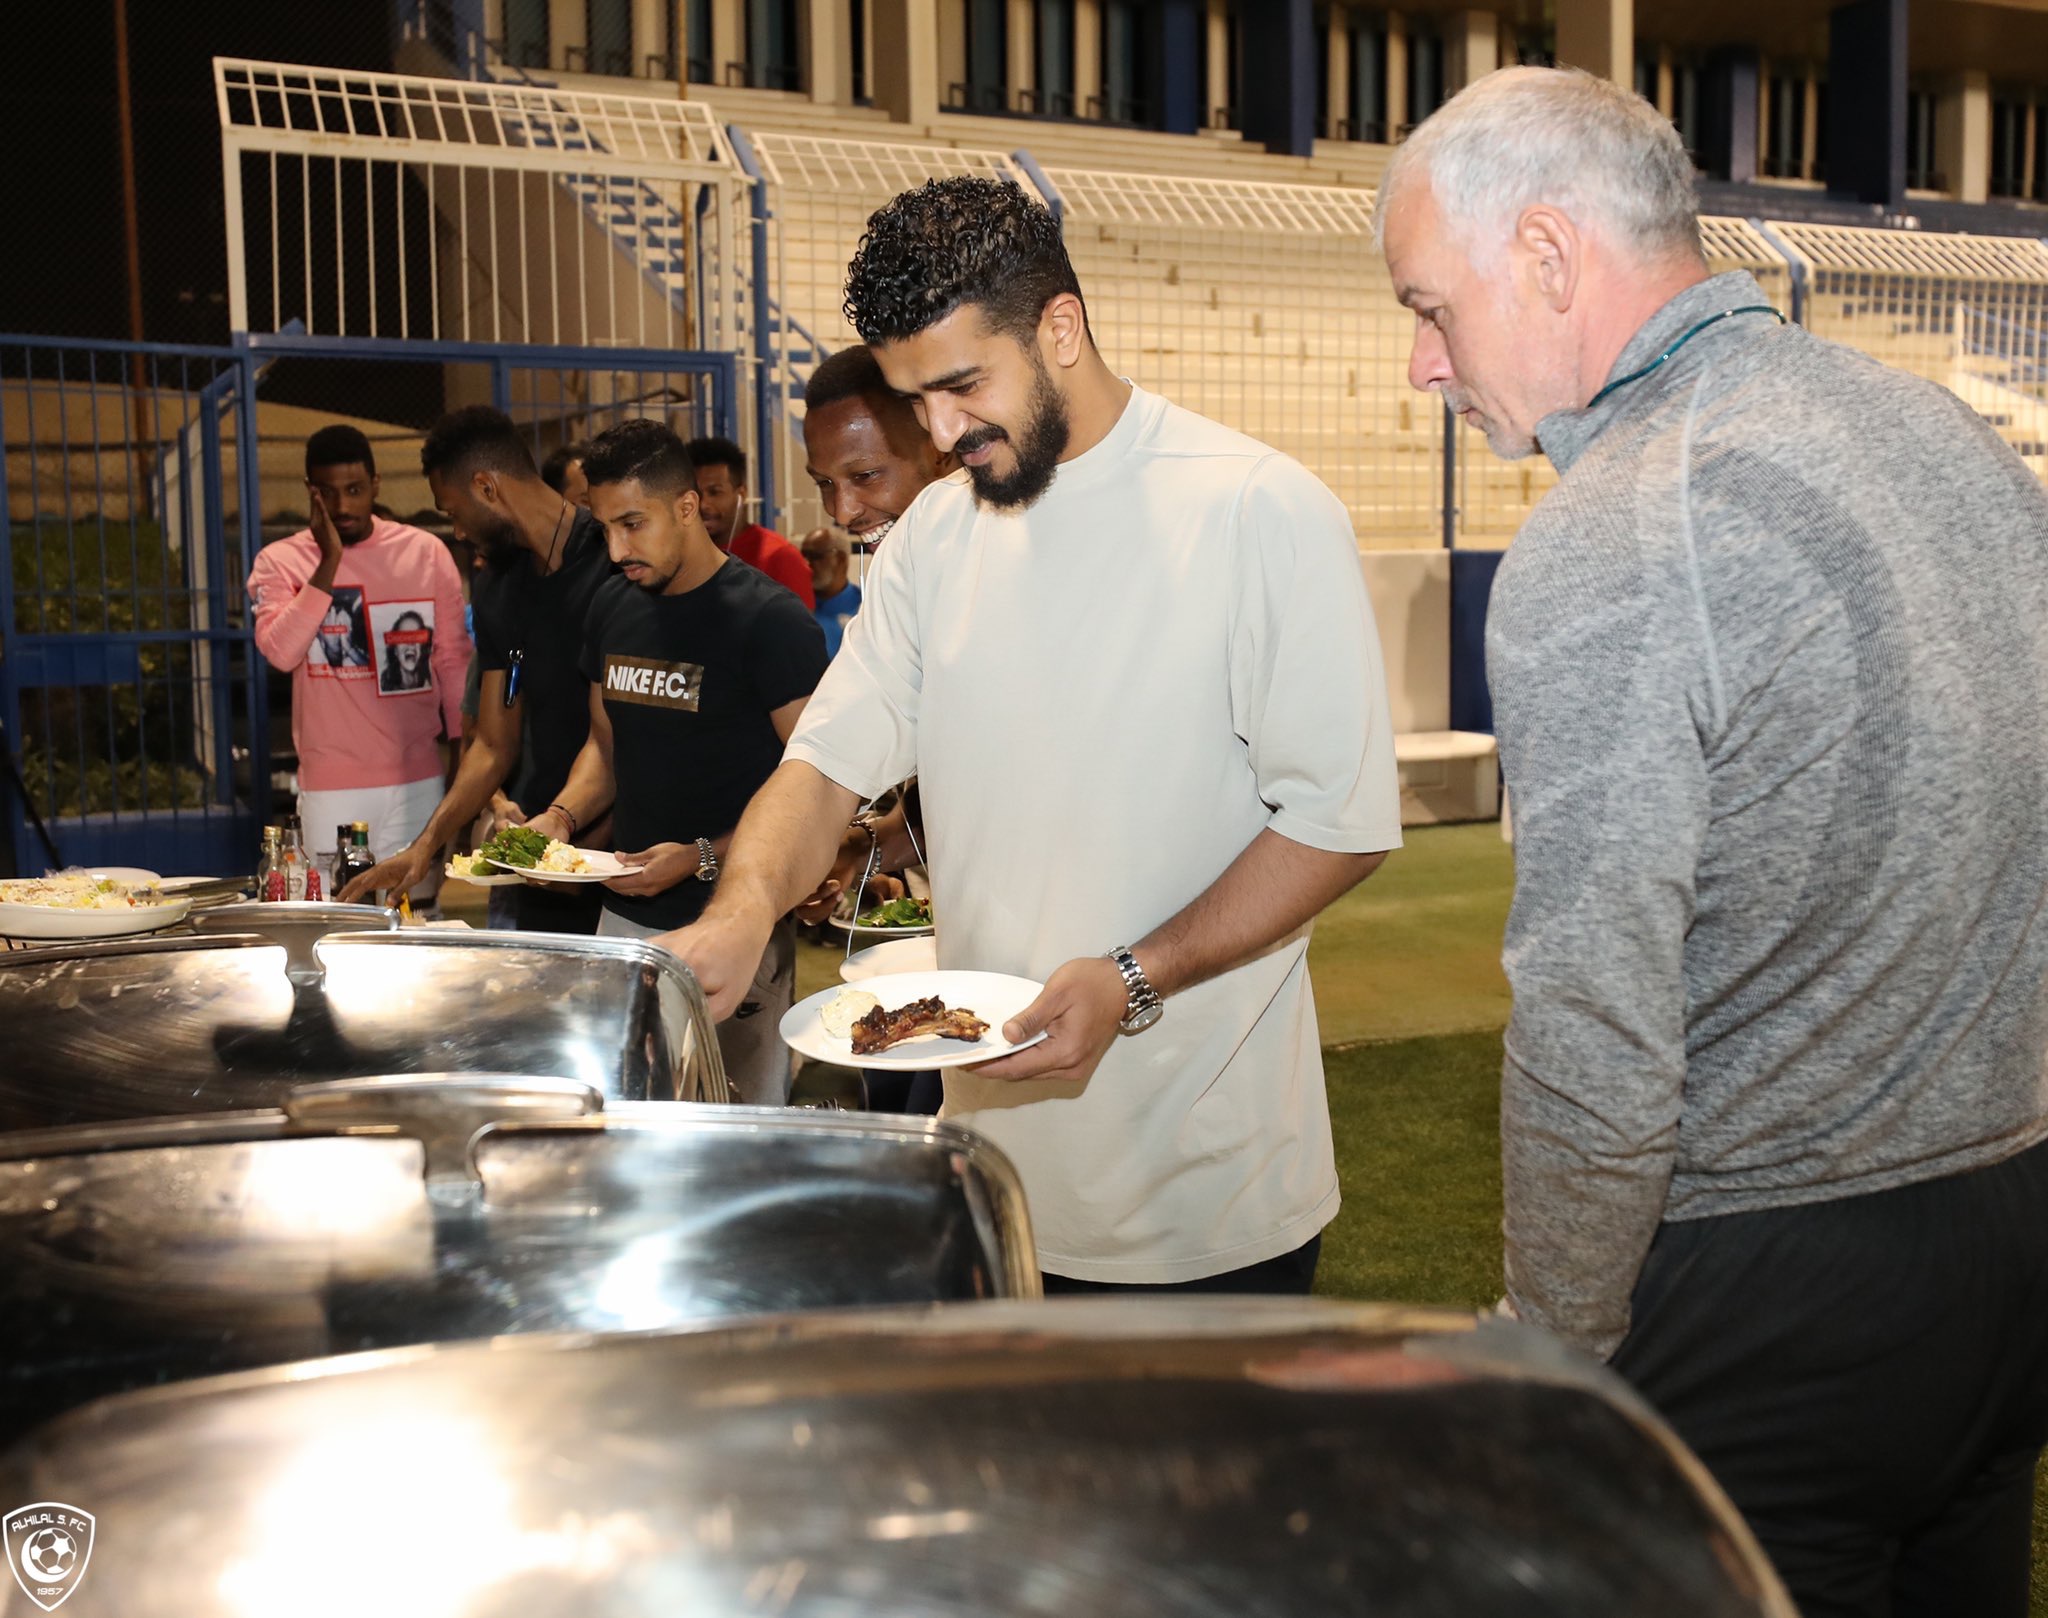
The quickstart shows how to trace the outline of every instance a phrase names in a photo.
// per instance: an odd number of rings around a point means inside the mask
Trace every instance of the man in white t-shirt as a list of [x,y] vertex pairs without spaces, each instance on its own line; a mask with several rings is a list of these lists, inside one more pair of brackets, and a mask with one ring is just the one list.
[[874,215],[849,273],[847,307],[894,389],[913,399],[935,445],[964,467],[919,495],[880,552],[858,614],[774,774],[742,819],[718,893],[700,922],[664,940],[693,966],[721,1017],[738,1001],[775,923],[824,876],[856,804],[916,770],[920,777],[941,966],[1024,974],[1047,987],[1004,1031],[1014,1041],[1045,1029],[1045,1042],[981,1068],[948,1071],[945,1112],[1008,1152],[1024,1180],[1049,1290],[1139,1286],[1306,1292],[1338,1192],[1306,953],[1310,921],[1401,842],[1392,736],[1377,640],[1346,511],[1293,460],[1121,381],[1098,354],[1056,220],[1014,185],[959,177],[903,194]]

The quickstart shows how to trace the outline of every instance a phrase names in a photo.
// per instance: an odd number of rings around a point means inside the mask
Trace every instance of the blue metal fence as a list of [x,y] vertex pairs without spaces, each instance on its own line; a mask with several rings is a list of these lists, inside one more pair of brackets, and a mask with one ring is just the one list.
[[272,378],[292,372],[303,404],[309,378],[323,408],[355,416],[373,366],[407,365],[436,378],[432,396],[393,436],[421,433],[440,408],[472,392],[503,408],[530,431],[537,456],[634,415],[663,418],[685,435],[733,433],[738,367],[730,354],[336,339],[284,333],[217,348],[0,336],[0,724],[21,785],[0,778],[4,832],[16,871],[55,865],[135,865],[166,872],[234,872],[250,864],[273,801],[266,668],[251,639],[244,584],[269,512],[272,532],[296,527],[305,503],[298,476],[300,423],[268,436],[276,464],[265,477],[262,408]]
[[[7,791],[6,825],[18,869],[53,863],[144,865],[160,869],[239,868],[261,813],[267,765],[250,741],[263,733],[263,696],[242,611],[240,583],[250,551],[254,373],[249,356],[229,349],[0,337],[0,467],[8,494],[0,527],[0,714],[20,785]],[[47,827],[54,851],[27,830],[37,818]]]

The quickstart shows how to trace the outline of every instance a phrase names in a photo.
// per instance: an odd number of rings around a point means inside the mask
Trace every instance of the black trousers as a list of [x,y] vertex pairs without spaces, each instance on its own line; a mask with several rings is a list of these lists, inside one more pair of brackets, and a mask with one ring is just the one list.
[[2034,1471],[2048,1433],[2048,1144],[1988,1168],[1907,1187],[1803,1207],[1668,1223],[1657,1234],[1634,1294],[1632,1329],[1611,1363],[1671,1422],[1742,1511],[1807,1618],[2026,1618]]
[[1253,1265],[1185,1282],[1158,1284],[1132,1284],[1082,1280],[1046,1272],[1041,1275],[1046,1295],[1091,1294],[1141,1295],[1178,1293],[1304,1295],[1311,1291],[1322,1238],[1320,1232],[1302,1247]]
[[519,931],[595,935],[602,916],[603,886],[594,883],[577,885],[563,884],[547,887],[527,883],[513,890]]

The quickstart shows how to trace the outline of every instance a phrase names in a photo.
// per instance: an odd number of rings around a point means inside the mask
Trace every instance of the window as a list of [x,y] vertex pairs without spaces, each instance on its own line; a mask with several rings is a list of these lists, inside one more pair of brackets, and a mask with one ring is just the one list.
[[1672,120],[1679,133],[1682,144],[1697,166],[1700,143],[1701,105],[1701,73],[1697,63],[1677,61],[1672,69]]
[[1827,132],[1828,128],[1828,86],[1824,80],[1815,85],[1816,111],[1815,138],[1809,177],[1816,181],[1826,181]]
[[1639,45],[1635,53],[1634,74],[1634,84],[1637,94],[1654,106],[1658,104],[1659,49],[1652,45]]
[[1769,98],[1766,110],[1766,142],[1762,165],[1764,175],[1780,178],[1801,178],[1805,170],[1805,96],[1807,79],[1804,68],[1775,69],[1769,83]]
[[1408,120],[1410,128],[1419,124],[1444,101],[1444,50],[1441,35],[1416,27],[1422,19],[1412,18],[1408,43]]
[[631,0],[586,0],[586,65],[589,72],[617,76],[633,76]]
[[1937,97],[1934,93],[1919,89],[1909,89],[1907,105],[1906,184],[1910,190],[1945,190],[1945,180],[1937,165],[1936,151]]
[[1001,112],[1006,110],[1007,44],[1006,0],[966,0],[966,76],[964,107],[977,112]]
[[1992,196],[2016,198],[2026,195],[2026,148],[2029,105],[2025,95],[2007,95],[1995,98],[1992,104],[1989,190]]
[[689,83],[710,83],[714,81],[711,8],[714,0],[684,0],[686,11],[687,55],[684,73]]
[[1145,29],[1143,0],[1104,0],[1101,7],[1103,94],[1096,112],[1108,122],[1142,124],[1148,121],[1150,111],[1143,96]]
[[1368,18],[1355,21],[1349,33],[1351,98],[1350,118],[1353,139],[1384,144],[1391,139],[1386,114],[1387,39],[1383,20]]
[[1318,6],[1312,12],[1311,28],[1315,51],[1316,133],[1325,138],[1342,138],[1332,126],[1332,112],[1329,95],[1330,68],[1331,64],[1328,8]]
[[1074,0],[1037,0],[1035,7],[1035,75],[1039,112],[1049,116],[1069,117],[1075,115],[1074,94]]
[[549,0],[505,0],[504,13],[505,23],[504,58],[515,67],[549,70],[550,66]]
[[751,85],[768,89],[797,90],[802,88],[799,54],[798,0],[746,0],[747,53],[746,80]]
[[2048,201],[2048,106],[2037,106],[2032,135],[2034,181],[2030,199],[2037,201]]

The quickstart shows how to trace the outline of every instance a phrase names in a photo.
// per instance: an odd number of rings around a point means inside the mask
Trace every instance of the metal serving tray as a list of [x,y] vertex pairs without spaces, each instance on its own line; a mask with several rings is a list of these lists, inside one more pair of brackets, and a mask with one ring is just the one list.
[[728,1093],[715,1033],[695,979],[672,954],[637,941],[468,931],[329,932],[279,916],[280,939],[244,933],[113,941],[0,955],[0,1131],[278,1105],[290,1089],[306,1081],[407,1072],[520,1072],[577,1080],[615,1099],[725,1101]]
[[80,1609],[143,1618],[375,1612],[382,1618],[725,1618],[770,1613],[789,1618],[1317,1618],[1337,1614],[1397,1618],[1793,1618],[1793,1610],[1737,1514],[1692,1457],[1616,1377],[1525,1327],[1443,1313],[1318,1303],[1061,1301],[787,1319],[751,1329],[576,1341],[528,1338],[301,1366],[102,1401],[0,1456],[0,1498],[64,1502],[97,1516]]
[[0,1145],[0,1435],[106,1393],[229,1370],[392,1346],[533,1332],[638,1330],[765,1312],[1038,1295],[1039,1279],[1023,1196],[1009,1161],[977,1135],[932,1121],[674,1103],[605,1105],[587,1086],[518,1076],[403,1077],[308,1085],[272,1111],[16,1134]]

